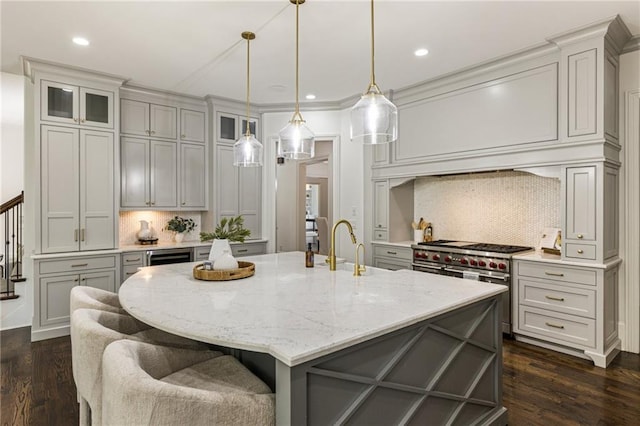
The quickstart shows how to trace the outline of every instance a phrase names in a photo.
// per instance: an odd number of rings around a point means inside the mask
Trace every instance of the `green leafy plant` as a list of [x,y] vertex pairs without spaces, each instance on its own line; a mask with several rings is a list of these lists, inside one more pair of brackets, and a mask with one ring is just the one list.
[[201,241],[209,241],[215,239],[226,239],[233,241],[244,242],[245,238],[250,237],[251,231],[243,227],[244,219],[240,214],[239,216],[230,218],[223,218],[216,227],[213,233],[200,232],[200,237]]
[[187,218],[187,219],[177,216],[169,220],[165,228],[167,230],[179,233],[188,232],[192,231],[197,226],[193,219]]

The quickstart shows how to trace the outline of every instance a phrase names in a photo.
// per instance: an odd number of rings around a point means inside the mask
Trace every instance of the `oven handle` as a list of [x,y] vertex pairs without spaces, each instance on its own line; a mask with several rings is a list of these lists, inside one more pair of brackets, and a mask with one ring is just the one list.
[[441,266],[436,266],[425,264],[420,264],[412,263],[412,266],[415,267],[422,268],[426,268],[441,271],[442,271],[445,269]]
[[[485,278],[500,280],[501,279],[507,283],[510,279],[510,275],[508,274],[501,274],[500,276],[496,276],[479,273],[478,274],[479,276]],[[463,272],[464,271],[460,270],[444,267],[444,271],[462,274]]]

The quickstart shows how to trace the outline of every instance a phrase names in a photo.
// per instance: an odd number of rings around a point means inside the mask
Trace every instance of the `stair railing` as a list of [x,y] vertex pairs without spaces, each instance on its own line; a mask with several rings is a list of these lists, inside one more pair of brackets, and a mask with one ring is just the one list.
[[16,299],[20,296],[15,294],[15,282],[19,282],[27,280],[22,275],[23,245],[23,212],[22,208],[24,201],[24,190],[21,194],[6,202],[0,206],[0,217],[3,217],[5,242],[4,243],[4,254],[0,256],[3,262],[0,266],[0,274],[2,285],[0,292],[0,300]]

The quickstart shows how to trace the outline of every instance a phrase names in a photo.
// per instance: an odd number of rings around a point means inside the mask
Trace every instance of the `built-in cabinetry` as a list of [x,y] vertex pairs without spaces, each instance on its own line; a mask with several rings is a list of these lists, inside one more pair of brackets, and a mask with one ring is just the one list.
[[[242,243],[237,243],[231,242],[230,245],[232,252],[232,256],[237,257],[252,256],[257,255],[266,254],[266,246],[267,242],[263,240],[259,241],[249,241]],[[200,246],[194,247],[194,261],[201,261],[208,260],[209,255],[211,248],[210,244],[205,246]]]
[[206,104],[197,100],[146,92],[141,90],[121,89],[121,207],[126,209],[207,210],[207,178],[206,111]]
[[407,269],[412,269],[412,250],[409,244],[405,245],[376,243],[373,243],[373,266],[375,267],[392,270]]
[[121,282],[123,282],[132,275],[138,272],[139,268],[145,266],[145,251],[134,251],[130,252],[126,252],[121,254],[121,269],[122,273]]
[[79,86],[72,80],[62,78],[56,81],[42,80],[40,87],[40,120],[64,124],[77,125],[114,129],[114,90],[102,90],[92,87],[85,87]]
[[373,202],[372,207],[373,216],[372,227],[372,241],[390,241],[394,242],[411,240],[411,223],[413,219],[413,178],[407,179],[396,179],[374,180],[372,183]]
[[74,256],[39,258],[34,261],[34,311],[32,327],[32,341],[62,336],[69,334],[70,312],[70,293],[72,288],[79,285],[94,287],[113,292],[117,289],[116,277],[119,277],[119,254],[100,254],[98,255]]
[[[250,238],[260,238],[262,233],[261,227],[262,183],[262,167],[237,167],[233,165],[233,145],[246,130],[246,119],[239,114],[216,111],[216,139],[214,180],[215,188],[215,218],[218,223],[221,219],[242,215],[244,219],[244,226],[251,231]],[[250,118],[251,131],[255,133],[258,129],[258,119]]]
[[606,367],[619,351],[620,340],[618,336],[618,261],[600,265],[588,266],[567,265],[557,261],[537,261],[515,260],[514,265],[513,295],[514,333],[517,339],[548,347],[565,352],[591,358],[598,367]]

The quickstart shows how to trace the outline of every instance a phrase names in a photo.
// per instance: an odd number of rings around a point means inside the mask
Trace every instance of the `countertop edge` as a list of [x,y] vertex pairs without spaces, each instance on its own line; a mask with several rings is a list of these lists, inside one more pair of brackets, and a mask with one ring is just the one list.
[[535,252],[530,252],[522,254],[513,255],[511,259],[516,260],[528,261],[542,263],[551,263],[565,266],[580,267],[602,269],[606,270],[611,268],[622,262],[622,259],[618,257],[604,263],[595,263],[571,261],[562,259],[560,255],[557,255],[545,253],[540,250],[536,250]]

